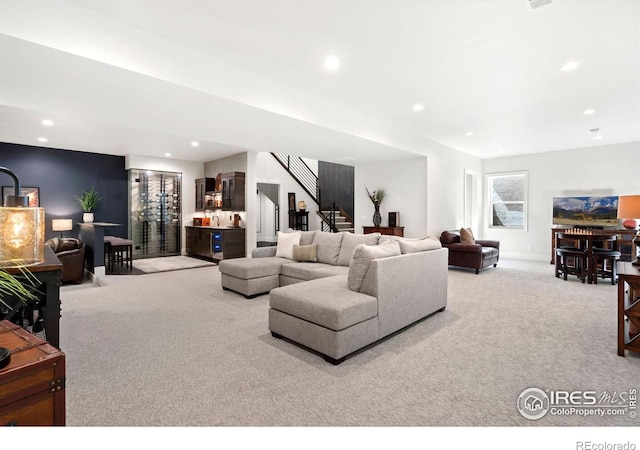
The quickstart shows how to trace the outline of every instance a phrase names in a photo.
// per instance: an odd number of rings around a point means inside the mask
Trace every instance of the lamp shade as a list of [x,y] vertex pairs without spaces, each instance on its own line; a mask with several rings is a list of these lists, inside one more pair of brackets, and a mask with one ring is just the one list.
[[43,208],[21,207],[0,207],[0,267],[13,267],[40,263],[44,261],[45,212]]
[[618,206],[617,217],[621,219],[636,219],[640,218],[640,195],[635,195],[631,196],[619,196]]
[[52,231],[71,231],[73,228],[73,223],[72,219],[53,219],[52,222]]

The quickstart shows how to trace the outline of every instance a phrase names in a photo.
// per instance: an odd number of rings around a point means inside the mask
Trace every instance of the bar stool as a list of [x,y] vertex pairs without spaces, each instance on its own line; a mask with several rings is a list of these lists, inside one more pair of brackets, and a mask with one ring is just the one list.
[[[582,248],[582,242],[577,239],[574,246],[564,246],[555,248],[555,274],[558,279],[562,273],[565,282],[570,274],[576,275],[584,284],[587,276],[588,261],[586,249]],[[568,239],[576,239],[573,236],[566,236],[562,233],[557,233],[557,240]],[[570,259],[573,264],[569,265]]]
[[611,284],[614,285],[617,283],[617,261],[621,258],[621,253],[617,248],[617,235],[611,236],[600,236],[594,237],[594,241],[592,251],[592,258],[591,265],[594,283],[597,284],[599,274],[603,279],[611,277]]
[[133,241],[131,240],[113,236],[105,236],[104,239],[105,243],[106,269],[106,273],[114,273],[116,265],[124,266],[127,271],[132,271],[132,253]]

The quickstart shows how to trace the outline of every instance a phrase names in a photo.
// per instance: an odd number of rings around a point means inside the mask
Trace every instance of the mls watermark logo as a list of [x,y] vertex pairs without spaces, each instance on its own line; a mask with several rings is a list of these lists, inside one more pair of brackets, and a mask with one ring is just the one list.
[[531,420],[538,420],[549,414],[555,416],[562,416],[575,415],[584,417],[589,416],[625,416],[631,419],[637,419],[638,399],[638,392],[636,388],[620,391],[606,391],[598,392],[594,390],[550,390],[544,391],[538,388],[527,388],[519,396],[517,402],[517,409],[524,418]]
[[530,420],[536,420],[545,416],[549,410],[550,402],[548,395],[540,389],[536,388],[528,388],[523,391],[518,398],[517,407],[522,416]]

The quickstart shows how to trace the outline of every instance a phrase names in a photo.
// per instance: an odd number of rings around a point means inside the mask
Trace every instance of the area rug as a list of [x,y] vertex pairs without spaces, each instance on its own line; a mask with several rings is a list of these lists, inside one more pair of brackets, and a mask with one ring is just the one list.
[[170,256],[166,257],[138,259],[133,260],[133,269],[132,274],[144,274],[179,270],[203,267],[211,266],[215,266],[216,264],[212,262],[184,256]]

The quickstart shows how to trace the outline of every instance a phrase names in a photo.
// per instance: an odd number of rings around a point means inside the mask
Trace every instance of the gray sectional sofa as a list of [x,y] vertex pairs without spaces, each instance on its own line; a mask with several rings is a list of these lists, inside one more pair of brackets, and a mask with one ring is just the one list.
[[[407,239],[375,234],[329,233],[317,232],[299,232],[299,242],[291,252],[283,251],[284,246],[255,249],[251,258],[224,260],[219,263],[223,288],[240,293],[249,298],[269,292],[269,328],[274,337],[287,339],[323,355],[326,360],[334,364],[340,363],[348,356],[434,313],[445,309],[447,302],[447,249],[443,248],[437,238]],[[278,241],[298,238],[281,234]]]

